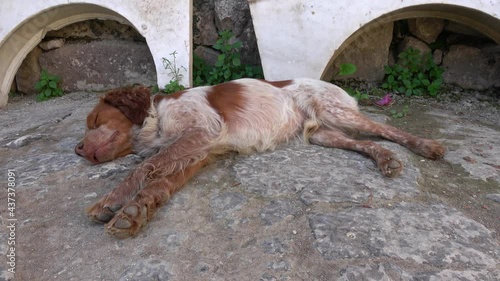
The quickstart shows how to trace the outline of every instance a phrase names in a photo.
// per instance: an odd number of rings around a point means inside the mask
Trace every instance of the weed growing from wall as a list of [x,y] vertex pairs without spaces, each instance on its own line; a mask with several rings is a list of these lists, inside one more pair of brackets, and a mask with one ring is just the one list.
[[[356,65],[348,63],[346,64],[340,64],[338,73],[336,74],[339,76],[344,76],[351,75],[355,73],[356,73],[357,69]],[[347,93],[353,97],[358,101],[366,100],[370,97],[365,93],[351,87],[349,87],[344,89]]]
[[[184,90],[185,88],[181,83],[183,76],[181,72],[181,69],[187,70],[182,65],[181,67],[177,67],[176,62],[176,58],[177,52],[175,51],[171,53],[170,52],[170,56],[173,58],[171,60],[166,58],[162,58],[165,69],[169,70],[169,74],[172,78],[169,83],[165,85],[163,92],[169,94]],[[155,89],[153,89],[153,92],[155,92]]]
[[[239,41],[230,40],[234,37],[232,31],[223,31],[219,33],[220,37],[216,42],[213,48],[221,52],[220,53],[214,66],[210,66],[202,59],[194,55],[193,72],[194,79],[193,80],[194,86],[210,85],[214,85],[233,80],[245,77],[250,78],[263,78],[263,73],[261,68],[242,64],[240,57],[240,50],[243,44]],[[231,41],[235,41],[232,44]]]
[[392,66],[385,66],[385,72],[386,76],[382,88],[398,93],[404,94],[407,96],[421,95],[426,93],[434,97],[438,95],[442,84],[442,75],[444,69],[436,65],[430,53],[422,56],[419,51],[410,47],[398,56],[399,59],[397,63]]
[[55,97],[59,97],[63,95],[63,91],[59,86],[61,79],[59,76],[50,74],[44,69],[41,73],[39,81],[35,85],[35,89],[40,93],[36,96],[37,101],[44,101]]

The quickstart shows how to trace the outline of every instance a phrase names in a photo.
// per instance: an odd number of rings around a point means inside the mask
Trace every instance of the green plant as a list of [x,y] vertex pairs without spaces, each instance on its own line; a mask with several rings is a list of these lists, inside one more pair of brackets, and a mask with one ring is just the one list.
[[358,101],[366,100],[369,99],[369,95],[365,93],[361,92],[357,89],[349,88],[345,88],[347,89],[344,89],[349,95],[353,97]]
[[409,111],[409,106],[407,105],[405,105],[402,110],[399,111],[394,109],[390,111],[392,118],[401,118],[406,117]]
[[182,67],[177,67],[176,62],[176,58],[177,52],[175,51],[169,54],[172,56],[172,60],[170,60],[166,58],[162,58],[165,69],[169,70],[172,77],[172,78],[169,83],[165,85],[163,92],[169,94],[184,90],[186,88],[179,82],[182,80],[183,76],[181,72],[181,68],[185,70],[186,70],[185,67],[181,66]]
[[194,86],[210,85],[211,84],[207,81],[211,71],[212,71],[212,67],[211,67],[201,58],[195,55],[194,54],[193,61],[193,82]]
[[50,74],[44,69],[41,73],[39,81],[35,85],[35,89],[40,93],[36,96],[37,101],[43,101],[47,100],[51,98],[58,97],[63,95],[63,90],[58,86],[61,79],[59,76]]
[[154,94],[159,93],[160,91],[160,90],[157,84],[151,87],[151,93]]
[[214,66],[208,66],[204,60],[196,56],[195,55],[193,66],[194,86],[213,85],[228,81],[245,77],[263,78],[262,68],[258,67],[252,66],[242,64],[239,51],[243,44],[239,41],[231,42],[234,34],[230,31],[223,31],[219,33],[220,37],[216,42],[213,48],[221,52],[220,53]]
[[337,75],[342,76],[350,75],[355,73],[357,71],[357,67],[353,64],[348,63],[346,64],[340,64],[339,66],[339,70],[337,74]]
[[[357,67],[353,64],[348,63],[346,64],[340,64],[339,66],[339,70],[337,74],[339,76],[345,76],[350,75],[356,73],[357,69]],[[366,100],[369,98],[368,94],[361,92],[357,89],[355,89],[351,87],[343,89],[349,94],[349,95],[353,97],[358,101]]]
[[169,94],[184,90],[186,88],[177,80],[172,80],[167,84],[166,84],[164,89],[163,92]]
[[437,96],[442,84],[442,74],[445,70],[437,65],[436,65],[430,53],[422,56],[419,51],[410,47],[398,56],[399,59],[397,63],[392,66],[384,66],[386,76],[382,88],[398,93],[405,94],[406,96],[421,95],[425,92],[434,97]]

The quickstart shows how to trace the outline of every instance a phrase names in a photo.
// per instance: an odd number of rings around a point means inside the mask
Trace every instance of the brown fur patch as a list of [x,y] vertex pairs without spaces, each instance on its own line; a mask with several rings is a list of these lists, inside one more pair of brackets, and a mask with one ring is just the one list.
[[121,88],[109,91],[103,98],[104,102],[117,108],[135,124],[140,125],[144,122],[144,120],[147,116],[150,105],[150,90],[145,87],[128,87],[124,88]]
[[273,86],[278,88],[282,88],[292,84],[293,82],[293,80],[289,80],[275,81],[269,81],[261,79],[259,79],[260,81],[265,82]]
[[223,119],[227,122],[231,120],[236,120],[236,112],[241,112],[244,107],[246,101],[243,87],[239,84],[235,82],[228,82],[219,85],[213,86],[207,94],[207,99],[211,107],[213,107]]
[[166,99],[176,99],[180,98],[182,94],[183,94],[188,91],[187,90],[183,90],[183,91],[176,92],[172,94],[164,95],[155,95],[154,98],[154,104],[157,105],[163,100]]

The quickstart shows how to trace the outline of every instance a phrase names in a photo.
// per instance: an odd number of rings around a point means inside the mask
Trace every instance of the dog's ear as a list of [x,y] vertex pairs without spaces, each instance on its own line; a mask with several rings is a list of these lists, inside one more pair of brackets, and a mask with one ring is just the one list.
[[104,102],[117,108],[128,118],[135,124],[142,125],[148,113],[151,104],[150,99],[151,91],[146,87],[141,87],[133,87],[121,88],[109,91],[104,97],[103,100]]

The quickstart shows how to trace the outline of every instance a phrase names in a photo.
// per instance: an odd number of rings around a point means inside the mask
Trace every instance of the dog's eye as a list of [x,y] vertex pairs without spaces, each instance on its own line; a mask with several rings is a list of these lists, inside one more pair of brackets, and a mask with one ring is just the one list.
[[87,128],[91,130],[97,128],[98,126],[98,114],[93,113],[95,114],[90,114],[87,118]]
[[98,127],[97,123],[98,119],[98,114],[96,114],[95,121],[94,119],[93,125],[91,129],[94,129]]

